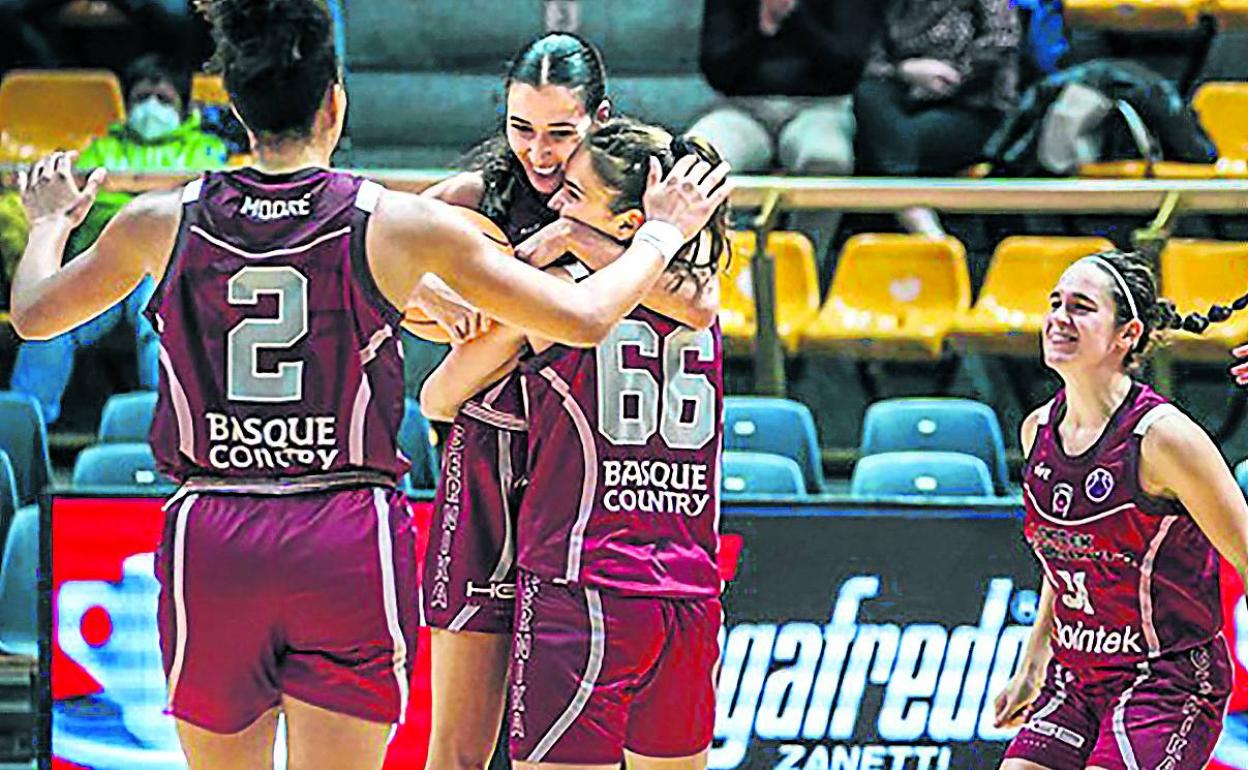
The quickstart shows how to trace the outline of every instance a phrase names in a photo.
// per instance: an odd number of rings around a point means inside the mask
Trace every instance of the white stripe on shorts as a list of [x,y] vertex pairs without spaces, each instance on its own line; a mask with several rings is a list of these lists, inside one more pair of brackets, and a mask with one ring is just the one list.
[[496,431],[500,488],[500,493],[504,522],[504,538],[499,555],[499,560],[489,578],[490,583],[502,581],[510,571],[515,559],[515,546],[512,522],[513,514],[510,497],[514,483],[514,471],[512,463],[512,434],[507,431]]
[[530,755],[525,761],[532,763],[540,762],[550,750],[562,737],[580,715],[592,694],[600,674],[605,652],[605,627],[600,592],[591,588],[585,588],[590,626],[590,649],[586,669],[575,694],[567,707],[544,737],[539,741]]
[[184,665],[188,629],[185,592],[185,568],[186,554],[185,545],[186,525],[192,507],[200,495],[192,494],[185,498],[176,513],[174,538],[172,556],[173,578],[172,594],[175,616],[175,647],[174,658],[167,682],[168,704],[172,708],[176,690]]
[[386,498],[386,494],[381,488],[373,488],[373,494],[377,518],[379,555],[381,571],[384,609],[388,628],[394,649],[393,658],[393,669],[399,693],[399,723],[404,723],[408,700],[408,682],[406,674],[407,650],[405,639],[400,624],[397,602],[397,590],[394,571],[394,551],[389,522],[389,505]]
[[1113,731],[1117,745],[1127,770],[1141,770],[1136,758],[1127,733],[1125,723],[1125,710],[1128,702],[1137,687],[1151,675],[1150,667],[1148,661],[1141,661],[1138,665],[1140,673],[1133,682],[1121,695],[1113,711],[1112,720]]
[[480,605],[464,605],[460,610],[448,626],[446,631],[455,632],[461,631],[480,609]]

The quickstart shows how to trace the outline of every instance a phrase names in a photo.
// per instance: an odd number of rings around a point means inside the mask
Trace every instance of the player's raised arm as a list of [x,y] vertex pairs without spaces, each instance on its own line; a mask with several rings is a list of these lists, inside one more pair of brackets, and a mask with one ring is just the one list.
[[94,245],[62,267],[61,260],[70,233],[84,220],[104,179],[103,169],[94,171],[80,190],[72,175],[73,153],[53,153],[20,174],[19,185],[30,228],[28,244],[14,275],[11,292],[11,319],[16,333],[26,340],[48,339],[77,327],[123,300],[147,274],[161,271],[174,245],[180,216],[179,194],[170,192],[144,194],[125,206],[107,225]]
[[715,169],[693,157],[683,158],[663,180],[656,161],[652,166],[644,202],[648,221],[619,260],[577,285],[569,285],[501,253],[484,238],[431,201],[392,194],[384,195],[368,235],[369,257],[380,287],[392,298],[410,295],[411,279],[400,275],[405,272],[435,272],[472,304],[505,323],[552,340],[580,346],[598,344],[620,318],[636,307],[680,248],[701,229],[730,193],[726,163]]

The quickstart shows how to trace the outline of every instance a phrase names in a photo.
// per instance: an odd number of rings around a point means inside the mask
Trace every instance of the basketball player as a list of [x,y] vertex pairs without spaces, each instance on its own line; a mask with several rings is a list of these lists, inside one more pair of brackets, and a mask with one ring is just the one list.
[[[1024,725],[1007,750],[1003,770],[1077,770],[1202,769],[1218,739],[1231,685],[1231,667],[1220,631],[1219,552],[1243,575],[1248,571],[1248,507],[1216,446],[1197,424],[1150,388],[1132,379],[1131,371],[1156,335],[1169,329],[1203,330],[1210,321],[1199,314],[1180,316],[1169,301],[1157,297],[1155,279],[1148,265],[1135,255],[1109,252],[1081,259],[1066,271],[1052,293],[1041,341],[1046,364],[1060,375],[1065,387],[1023,422],[1025,533],[1043,568],[1044,577],[1036,623],[1017,674],[995,701],[997,725]],[[1223,321],[1230,314],[1214,307],[1209,316]]]
[[405,469],[394,445],[404,393],[396,330],[419,276],[432,271],[481,311],[510,324],[575,344],[596,343],[639,301],[680,248],[724,202],[726,170],[689,161],[665,176],[654,160],[645,199],[647,226],[621,258],[583,286],[569,286],[505,256],[440,203],[394,192],[328,167],[346,109],[327,12],[321,0],[216,0],[210,7],[219,64],[234,107],[249,130],[256,166],[227,173],[211,173],[177,191],[145,194],[123,209],[89,250],[62,268],[59,260],[68,235],[89,208],[104,175],[95,172],[80,191],[71,174],[72,154],[54,153],[20,176],[21,191],[31,226],[29,244],[13,278],[12,317],[16,331],[28,339],[61,334],[113,305],[148,274],[159,282],[148,313],[161,337],[162,374],[152,440],[162,469],[183,483],[171,502],[158,562],[162,651],[169,681],[170,705],[191,768],[270,767],[278,710],[286,714],[291,765],[306,768],[380,768],[388,734],[404,711],[414,626],[415,568],[409,511],[394,483]]
[[[427,765],[428,770],[481,770],[492,756],[502,720],[515,593],[515,517],[525,485],[527,434],[518,372],[499,373],[461,406],[438,403],[436,386],[424,389],[423,411],[428,418],[454,422],[448,432],[421,584],[421,608],[424,621],[431,627],[432,720]],[[551,33],[532,42],[513,59],[505,81],[507,111],[504,134],[477,151],[476,170],[460,174],[430,189],[426,194],[487,213],[514,243],[525,242],[532,258],[540,244],[544,252],[559,248],[559,255],[573,247],[613,259],[624,250],[618,242],[572,220],[555,221],[557,215],[546,203],[562,182],[565,163],[587,133],[609,114],[601,55],[591,44],[572,34]],[[674,289],[661,281],[642,302],[698,329],[708,327],[716,317],[718,296],[716,291],[695,291],[692,281]],[[484,325],[438,281],[426,279],[417,295],[431,318],[446,308],[442,327],[463,330],[452,342],[467,342]],[[445,371],[430,377],[435,385]]]
[[[722,404],[722,359],[718,328],[697,330],[641,307],[620,323],[607,341],[594,348],[577,348],[532,340],[538,355],[522,364],[529,409],[529,486],[522,502],[517,535],[520,571],[512,665],[512,710],[507,726],[515,767],[615,767],[626,758],[629,767],[704,768],[713,725],[714,699],[712,673],[718,654],[716,639],[721,619],[717,568],[718,466]],[[614,121],[594,131],[568,164],[564,184],[551,203],[561,214],[623,242],[642,225],[640,169],[647,154],[660,154],[666,167],[686,156],[715,159],[712,148],[628,121]],[[442,388],[441,398],[454,402],[513,362],[518,342],[495,328],[479,340],[453,352],[425,389]],[[687,283],[699,290],[713,282],[724,245],[725,218],[716,216],[704,236],[689,244],[669,270],[669,285]],[[587,273],[579,264],[570,270],[571,278]]]

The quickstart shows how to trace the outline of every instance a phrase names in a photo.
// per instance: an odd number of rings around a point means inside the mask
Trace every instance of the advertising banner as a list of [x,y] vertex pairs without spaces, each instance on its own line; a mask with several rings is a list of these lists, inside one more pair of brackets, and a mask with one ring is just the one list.
[[[1017,512],[1011,508],[875,507],[845,503],[802,506],[725,506],[721,566],[726,585],[715,737],[709,760],[712,770],[965,770],[996,767],[1012,733],[992,726],[992,700],[1014,671],[1035,615],[1040,572],[1022,540]],[[163,524],[162,500],[58,496],[45,510],[45,532],[51,532],[51,732],[55,769],[185,768],[170,718],[163,713],[166,698],[155,623],[157,585],[151,567]],[[1237,679],[1224,736],[1214,759],[1217,770],[1248,769],[1248,682],[1242,661],[1248,660],[1248,615],[1238,578],[1227,569],[1223,581],[1224,605]],[[422,634],[407,719],[392,742],[386,768],[423,768],[428,721],[428,646]],[[417,522],[428,521],[429,503],[413,503]]]

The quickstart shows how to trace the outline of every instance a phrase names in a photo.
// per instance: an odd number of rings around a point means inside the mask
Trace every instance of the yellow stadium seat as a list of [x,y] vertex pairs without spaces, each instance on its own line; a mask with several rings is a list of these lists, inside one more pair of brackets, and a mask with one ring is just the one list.
[[1206,9],[1216,20],[1221,28],[1236,28],[1241,29],[1248,28],[1248,0],[1210,0]]
[[1104,161],[1082,164],[1079,168],[1079,176],[1086,178],[1105,179],[1144,179],[1152,174],[1147,160],[1122,160],[1120,161]]
[[222,76],[199,72],[192,76],[191,103],[200,104],[224,105],[229,103],[229,96],[225,89]]
[[844,246],[827,300],[814,321],[808,325],[800,340],[802,350],[844,353],[862,358],[928,360],[940,357],[944,337],[958,315],[966,312],[970,303],[970,286],[964,246],[953,237],[931,238],[916,235],[866,234],[854,236]]
[[1197,179],[1242,178],[1248,174],[1248,83],[1232,82],[1207,82],[1198,89],[1193,99],[1193,107],[1198,114],[1202,125],[1217,149],[1219,158],[1214,164],[1200,164],[1162,161],[1153,165],[1153,177],[1164,179]]
[[[1161,291],[1163,296],[1173,301],[1181,313],[1199,312],[1203,314],[1214,304],[1228,304],[1248,290],[1248,242],[1225,242],[1189,239],[1172,239],[1161,254]],[[1229,361],[1228,350],[1248,340],[1248,313],[1241,312],[1233,315],[1229,321],[1210,325],[1203,334],[1197,335],[1185,332],[1173,332],[1169,347],[1177,358],[1210,362]]]
[[1087,28],[1121,30],[1186,30],[1196,28],[1206,0],[1063,0],[1063,16],[1069,26]]
[[[781,231],[769,233],[768,250],[774,260],[777,305],[776,322],[778,335],[790,351],[795,350],[801,330],[819,310],[818,280],[813,246],[808,238],[800,232]],[[756,333],[756,307],[754,302],[751,264],[757,241],[753,231],[735,231],[730,234],[732,247],[732,257],[726,269],[721,272],[721,303],[720,320],[726,347],[729,353],[739,354],[751,350]]]
[[1034,356],[1039,354],[1039,338],[1044,316],[1048,310],[1048,292],[1068,266],[1081,257],[1114,248],[1110,241],[1097,237],[1056,237],[1014,236],[1005,239],[997,246],[978,298],[973,308],[956,319],[949,336],[952,343],[959,348],[992,354]]
[[0,161],[31,161],[53,150],[82,150],[94,138],[105,134],[110,123],[123,119],[125,112],[120,85],[115,74],[101,70],[66,70],[50,71],[17,70],[9,72],[0,83]]

